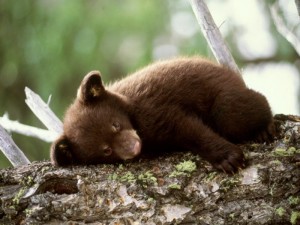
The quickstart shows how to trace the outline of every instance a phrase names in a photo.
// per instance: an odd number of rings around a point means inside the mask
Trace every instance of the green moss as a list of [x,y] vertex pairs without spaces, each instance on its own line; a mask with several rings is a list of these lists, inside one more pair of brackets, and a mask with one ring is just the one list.
[[133,183],[136,182],[136,178],[130,171],[128,172],[127,172],[123,175],[122,176],[117,174],[117,173],[110,174],[108,177],[109,180],[118,181],[116,180],[123,182]]
[[212,172],[208,174],[205,179],[206,181],[210,181],[214,179],[218,173],[216,172]]
[[34,184],[34,180],[33,177],[29,176],[28,175],[26,182],[27,186],[32,186]]
[[172,172],[169,176],[170,177],[175,177],[183,175],[190,176],[191,173],[195,171],[197,167],[196,166],[195,162],[194,162],[190,160],[186,161],[184,161],[176,165],[175,168],[176,170]]
[[290,205],[296,205],[300,203],[300,198],[298,197],[292,196],[291,195],[288,199]]
[[277,165],[282,165],[282,162],[279,160],[274,160],[269,163]]
[[280,207],[276,209],[276,214],[280,216],[281,217],[285,214],[286,210],[282,207]]
[[253,143],[252,145],[251,143],[251,147],[256,148],[260,146],[261,145],[257,143]]
[[13,203],[16,205],[18,205],[22,196],[24,195],[26,189],[25,188],[21,188],[18,193],[17,193],[13,199]]
[[134,175],[129,171],[130,172],[128,172],[124,175],[120,177],[120,181],[123,182],[127,182],[132,183],[136,182],[136,179]]
[[229,213],[229,217],[232,219],[236,218],[235,217],[235,213],[231,213],[230,215]]
[[26,217],[30,217],[32,215],[33,211],[32,209],[25,209],[25,211]]
[[175,177],[182,176],[180,175],[185,175],[185,173],[176,171],[175,171],[171,172],[171,174],[169,176],[170,178]]
[[147,202],[151,203],[154,202],[154,198],[150,197],[147,199]]
[[293,211],[290,218],[290,221],[292,225],[296,225],[299,220],[300,216],[300,212],[296,211]]
[[181,188],[182,187],[178,184],[174,183],[172,184],[171,184],[167,187],[170,189],[175,189],[180,190]]
[[124,167],[123,164],[119,164],[118,170],[119,168],[119,170],[123,170]]
[[24,186],[31,187],[34,183],[34,178],[32,176],[28,176],[26,177],[22,177],[22,180],[20,182],[21,185]]
[[42,173],[43,174],[51,168],[48,166],[44,166],[41,171]]
[[222,190],[226,192],[237,185],[240,182],[238,178],[230,177],[230,178],[222,180],[220,183],[220,190]]
[[270,188],[269,194],[272,196],[274,195],[275,184],[273,184]]
[[274,152],[276,154],[274,155],[281,156],[288,156],[288,151],[287,153],[286,149],[280,148],[276,148]]
[[192,172],[196,170],[197,167],[196,166],[195,162],[193,162],[190,160],[186,161],[184,161],[175,166],[176,170],[180,172],[192,173]]
[[146,171],[148,172],[143,173],[138,176],[138,180],[142,182],[144,185],[148,184],[152,184],[157,185],[157,178],[155,177],[154,176],[150,171]]
[[292,155],[300,153],[300,149],[296,149],[295,147],[289,147],[287,151],[288,151],[290,155]]
[[274,152],[275,155],[284,157],[293,156],[295,154],[300,152],[298,148],[297,150],[295,147],[291,147],[287,149],[283,148],[276,148]]
[[109,180],[117,180],[118,176],[116,173],[112,173],[114,174],[110,174],[108,177]]

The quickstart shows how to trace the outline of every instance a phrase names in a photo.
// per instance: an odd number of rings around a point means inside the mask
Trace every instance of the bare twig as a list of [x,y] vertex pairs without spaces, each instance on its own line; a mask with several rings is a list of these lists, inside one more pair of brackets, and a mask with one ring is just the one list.
[[[271,14],[275,24],[277,30],[282,36],[286,38],[286,40],[290,42],[290,43],[294,48],[299,56],[300,56],[300,41],[298,37],[289,29],[278,12],[279,10],[279,8],[277,4],[275,3],[270,7],[271,11]],[[299,3],[300,4],[299,2],[298,0],[298,5]],[[297,4],[297,0],[296,3]]]
[[30,162],[24,154],[18,147],[14,142],[10,136],[0,124],[0,148],[3,153],[8,159],[12,164],[15,167],[19,166],[24,165],[30,164]]
[[58,136],[56,132],[38,128],[22,124],[17,121],[13,121],[9,119],[7,114],[6,114],[2,117],[0,117],[0,125],[2,125],[7,131],[11,132],[15,132],[20,134],[37,138],[42,140],[46,142],[50,142],[54,141],[57,137]]
[[191,4],[195,15],[196,15],[197,20],[206,39],[212,50],[214,55],[219,63],[225,65],[230,68],[238,72],[239,74],[239,70],[226,44],[223,39],[221,34],[212,17],[207,6],[203,0],[190,0],[190,4]]
[[35,93],[27,87],[25,89],[26,97],[27,97],[25,101],[26,103],[33,112],[47,128],[51,131],[53,131],[58,134],[62,133],[63,129],[62,127],[63,127],[62,123],[52,111],[49,107],[40,97],[40,96]]
[[[45,130],[21,124],[15,121],[11,121],[6,117],[1,118],[0,123],[10,130],[30,136],[34,136],[49,142],[53,141],[62,131],[62,123],[51,110],[45,102],[36,94],[28,88],[26,86],[25,91],[27,97],[25,101],[30,108],[34,113],[45,125],[49,130]],[[0,124],[0,149],[12,164],[14,167],[22,165],[29,164],[30,162],[23,153],[14,142],[7,132],[4,129]]]

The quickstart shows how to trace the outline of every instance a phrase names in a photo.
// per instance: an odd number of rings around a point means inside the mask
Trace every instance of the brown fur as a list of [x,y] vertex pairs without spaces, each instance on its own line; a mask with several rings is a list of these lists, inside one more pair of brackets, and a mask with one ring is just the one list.
[[224,67],[198,57],[168,60],[155,63],[105,88],[102,83],[99,71],[93,71],[86,75],[81,84],[77,94],[77,98],[67,111],[64,120],[64,134],[51,146],[51,158],[53,163],[57,165],[108,163],[134,158],[146,154],[150,155],[169,151],[188,150],[198,154],[210,162],[217,168],[229,172],[233,172],[244,165],[244,156],[240,148],[234,144],[251,140],[268,141],[272,140],[274,133],[274,128],[271,110],[265,97],[258,93],[247,88],[241,78],[234,72]]

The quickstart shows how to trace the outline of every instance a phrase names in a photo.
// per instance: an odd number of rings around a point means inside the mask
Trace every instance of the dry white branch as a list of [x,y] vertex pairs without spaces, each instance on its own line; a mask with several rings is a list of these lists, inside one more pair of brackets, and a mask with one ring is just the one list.
[[25,91],[26,97],[25,101],[26,103],[33,112],[47,128],[51,131],[53,131],[58,134],[62,133],[63,129],[63,127],[62,123],[52,111],[49,107],[40,97],[40,96],[35,93],[27,87],[25,87]]
[[13,121],[9,119],[7,114],[6,114],[2,117],[0,117],[0,125],[4,127],[7,131],[11,132],[15,132],[26,136],[29,136],[37,138],[46,142],[53,142],[58,136],[58,134],[56,132],[38,128],[23,124],[22,124],[17,121]]
[[8,159],[12,164],[15,167],[19,166],[24,165],[30,164],[30,162],[24,154],[18,147],[14,142],[11,137],[1,125],[0,126],[0,149],[3,153]]
[[280,15],[279,14],[279,9],[278,4],[275,3],[270,7],[271,13],[273,19],[277,30],[282,36],[286,38],[286,39],[294,48],[299,56],[300,56],[300,41],[299,39],[287,26]]
[[195,15],[203,33],[209,45],[212,50],[214,55],[219,63],[228,67],[238,72],[239,74],[239,69],[234,60],[219,30],[214,21],[206,4],[203,0],[190,0],[190,4],[191,4]]

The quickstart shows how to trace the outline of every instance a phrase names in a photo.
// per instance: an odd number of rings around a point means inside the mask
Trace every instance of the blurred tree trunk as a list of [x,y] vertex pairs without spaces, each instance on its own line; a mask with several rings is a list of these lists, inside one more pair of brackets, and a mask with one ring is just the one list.
[[300,16],[300,0],[295,0],[296,7],[298,12],[299,18]]
[[247,155],[249,164],[247,168],[232,176],[214,170],[208,163],[202,160],[197,156],[187,153],[179,153],[150,160],[144,159],[137,162],[115,165],[104,165],[62,168],[55,168],[48,162],[33,163],[28,166],[23,166],[12,169],[5,169],[0,171],[0,224],[154,224],[271,224],[300,224],[300,166],[299,162],[300,134],[300,117],[282,116],[276,116],[276,123],[280,133],[280,138],[270,145],[260,144],[249,144],[241,145]]

